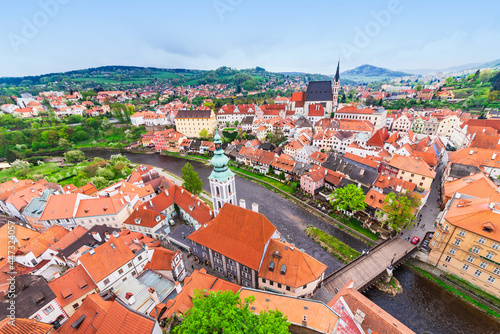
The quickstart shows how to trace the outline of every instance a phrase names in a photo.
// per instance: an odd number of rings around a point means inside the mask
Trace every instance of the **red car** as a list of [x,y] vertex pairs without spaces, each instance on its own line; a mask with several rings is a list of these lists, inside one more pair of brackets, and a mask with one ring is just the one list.
[[419,237],[415,236],[411,239],[410,243],[411,242],[412,244],[416,244],[415,245],[419,243],[420,239]]

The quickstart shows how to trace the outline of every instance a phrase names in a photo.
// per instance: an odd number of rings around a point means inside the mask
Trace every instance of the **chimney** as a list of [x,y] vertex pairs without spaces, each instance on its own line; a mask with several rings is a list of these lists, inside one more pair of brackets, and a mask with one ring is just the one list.
[[96,232],[92,232],[92,237],[99,242],[102,242],[102,239],[100,235],[98,235],[100,234]]
[[118,238],[119,236],[118,232],[114,231],[112,232],[113,236],[113,237]]
[[180,293],[182,290],[182,286],[179,281],[176,281],[175,283],[175,287],[177,294],[181,294]]
[[492,158],[491,156],[491,160],[495,160],[496,156],[497,158],[497,153],[493,153]]
[[93,248],[89,250],[89,253],[92,255],[96,254],[95,253],[94,249]]
[[240,199],[239,202],[239,204],[241,208],[245,208],[246,210],[246,203],[245,199]]
[[260,212],[258,211],[259,205],[257,203],[252,203],[252,211],[256,212]]

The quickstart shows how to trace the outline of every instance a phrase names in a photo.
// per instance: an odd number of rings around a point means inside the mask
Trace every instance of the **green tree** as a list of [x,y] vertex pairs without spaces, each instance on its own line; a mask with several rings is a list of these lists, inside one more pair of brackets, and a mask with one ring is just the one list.
[[365,195],[362,189],[353,184],[349,184],[346,186],[341,188],[337,188],[329,197],[330,203],[336,210],[343,211],[350,210],[351,212],[364,210],[366,206],[365,199]]
[[115,154],[110,157],[110,161],[112,165],[114,165],[118,163],[123,163],[130,164],[130,162],[126,157],[121,154]]
[[205,128],[201,130],[199,134],[200,139],[207,139],[209,136],[208,129]]
[[416,86],[415,89],[417,92],[420,92],[423,88],[424,87],[420,84]]
[[64,148],[68,148],[72,146],[72,143],[68,140],[64,138],[60,138],[58,142],[58,146]]
[[103,177],[99,176],[92,177],[90,181],[94,184],[97,189],[101,189],[107,186],[108,184],[108,180]]
[[195,292],[193,302],[193,306],[187,313],[181,325],[174,329],[174,333],[179,334],[218,333],[280,334],[289,333],[288,328],[290,324],[285,316],[279,310],[262,312],[258,315],[254,314],[250,309],[251,304],[255,301],[255,297],[251,296],[241,300],[238,292],[234,294],[232,291],[216,292],[209,291],[207,295],[204,291],[200,290]]
[[414,195],[399,193],[396,194],[391,192],[386,196],[382,210],[379,215],[382,225],[387,226],[392,230],[398,232],[408,227],[415,225],[415,220],[416,218],[414,214],[420,205],[420,200]]
[[200,194],[202,190],[203,183],[201,179],[196,172],[193,167],[189,162],[187,162],[182,169],[182,177],[184,181],[182,185],[186,190],[196,195]]
[[96,176],[105,178],[106,180],[110,180],[114,178],[114,173],[110,170],[106,168],[98,167],[97,171]]
[[495,76],[493,76],[490,80],[490,81],[492,85],[492,91],[500,91],[500,71],[498,71]]
[[80,150],[73,150],[64,153],[64,156],[67,162],[79,162],[84,160],[85,158],[85,153]]

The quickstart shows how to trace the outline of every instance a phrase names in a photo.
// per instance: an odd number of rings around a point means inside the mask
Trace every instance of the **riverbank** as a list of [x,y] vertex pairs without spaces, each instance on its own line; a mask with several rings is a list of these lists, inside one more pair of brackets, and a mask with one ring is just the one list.
[[445,290],[451,293],[470,305],[487,314],[500,323],[500,300],[494,296],[490,295],[483,291],[469,284],[468,282],[456,280],[451,277],[437,268],[421,261],[413,259],[409,261],[406,265],[410,270],[436,284]]
[[[259,184],[271,190],[285,198],[297,204],[326,222],[333,225],[337,228],[341,229],[350,235],[361,241],[369,246],[373,247],[378,241],[377,236],[367,236],[365,232],[357,231],[355,226],[349,226],[315,208],[293,195],[297,188],[285,184],[278,180],[266,176],[254,174],[239,167],[235,167],[233,162],[229,167],[233,172],[242,177]],[[211,157],[187,154],[183,154],[176,152],[162,152],[161,155],[170,156],[183,159],[197,161],[207,165],[209,165],[209,161]]]

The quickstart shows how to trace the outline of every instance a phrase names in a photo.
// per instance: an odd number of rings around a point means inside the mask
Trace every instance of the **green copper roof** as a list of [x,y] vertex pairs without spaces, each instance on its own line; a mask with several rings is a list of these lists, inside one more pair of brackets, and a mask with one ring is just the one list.
[[210,160],[214,168],[209,177],[209,179],[216,179],[220,182],[225,182],[230,177],[234,175],[234,174],[228,167],[229,158],[225,155],[221,145],[222,143],[221,138],[217,132],[214,137],[214,141],[216,148],[214,153],[214,157]]

